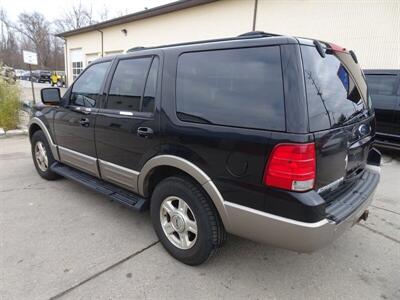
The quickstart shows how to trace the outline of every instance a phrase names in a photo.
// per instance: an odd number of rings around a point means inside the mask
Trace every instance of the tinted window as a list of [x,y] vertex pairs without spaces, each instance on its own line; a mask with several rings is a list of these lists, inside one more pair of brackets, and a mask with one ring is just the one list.
[[82,75],[74,84],[72,89],[71,98],[71,103],[72,105],[88,107],[95,107],[98,100],[102,85],[106,75],[110,62],[105,62],[103,63],[99,63],[88,67]]
[[122,111],[140,111],[140,106],[146,80],[146,79],[152,58],[148,57],[146,58],[125,59],[119,61],[111,83],[107,104],[107,108]]
[[154,111],[155,103],[156,89],[157,81],[158,67],[159,61],[157,57],[156,56],[153,60],[149,73],[146,83],[145,91],[144,94],[143,98],[142,111],[145,112],[152,112]]
[[369,91],[371,95],[395,95],[396,91],[397,83],[397,76],[395,75],[378,75],[368,74],[370,75],[366,75]]
[[[302,54],[304,63],[304,67],[310,124],[310,130],[313,131],[326,129],[344,124],[347,120],[351,122],[353,116],[368,107],[363,98],[366,95],[361,93],[351,73],[350,73],[348,65],[352,59],[350,54],[340,53],[340,58],[337,53],[333,54],[326,53],[324,58],[320,56],[315,47],[306,46],[302,46]],[[362,78],[362,74],[359,67],[354,67],[354,71],[359,79],[358,84],[366,87],[365,81]]]
[[176,89],[177,115],[181,120],[195,122],[262,129],[285,130],[284,103],[280,51],[279,47],[263,47],[188,53],[181,55],[178,62],[177,83]]

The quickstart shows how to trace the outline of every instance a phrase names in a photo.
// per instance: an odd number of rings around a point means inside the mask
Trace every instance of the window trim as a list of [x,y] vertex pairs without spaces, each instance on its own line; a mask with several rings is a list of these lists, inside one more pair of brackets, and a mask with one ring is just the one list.
[[[249,130],[269,131],[274,132],[287,132],[286,115],[287,115],[286,108],[286,99],[284,83],[284,73],[282,64],[283,60],[282,50],[281,48],[282,44],[262,44],[263,45],[235,46],[223,47],[219,48],[205,49],[198,49],[181,52],[177,55],[176,60],[174,82],[174,116],[178,122],[182,122],[184,124],[192,124],[196,126],[199,125],[214,126],[232,128],[237,128]],[[282,88],[283,111],[285,120],[284,123],[284,128],[280,130],[275,129],[271,129],[250,127],[237,126],[224,124],[206,123],[183,120],[178,116],[177,102],[177,98],[178,68],[180,57],[185,54],[192,53],[199,53],[208,52],[223,51],[245,49],[262,48],[266,48],[269,47],[277,47],[279,51],[279,56],[280,60],[279,65],[281,70]]]
[[[101,112],[116,115],[127,118],[133,118],[142,117],[145,119],[152,119],[154,116],[156,108],[156,104],[158,96],[160,68],[161,64],[161,57],[157,54],[150,54],[146,55],[136,56],[120,57],[116,57],[111,72],[109,72],[109,78],[105,87],[105,91],[106,95],[101,108]],[[147,69],[145,81],[140,101],[140,111],[123,111],[106,107],[108,103],[109,94],[112,82],[119,63],[125,60],[144,59],[142,58],[151,58],[148,70]],[[155,103],[154,107],[153,112],[143,112],[142,109],[143,99],[147,83],[148,77],[153,63],[156,56],[159,62],[158,65],[156,78],[157,78],[156,84],[155,99]],[[133,115],[125,115],[120,113],[122,112],[129,112]]]

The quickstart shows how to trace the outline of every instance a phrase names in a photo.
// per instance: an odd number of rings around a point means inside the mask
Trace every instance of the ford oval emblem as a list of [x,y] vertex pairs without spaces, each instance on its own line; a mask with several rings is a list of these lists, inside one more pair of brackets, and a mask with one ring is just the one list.
[[369,125],[368,127],[366,124],[361,124],[358,128],[358,133],[360,137],[361,137],[365,136],[369,134],[371,129]]

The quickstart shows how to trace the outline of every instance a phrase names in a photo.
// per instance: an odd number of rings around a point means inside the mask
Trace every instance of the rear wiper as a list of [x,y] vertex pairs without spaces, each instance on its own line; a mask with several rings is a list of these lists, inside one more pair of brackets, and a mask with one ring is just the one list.
[[213,123],[206,119],[198,116],[186,113],[181,112],[177,112],[177,116],[183,121],[187,121],[191,122],[207,124],[213,124]]
[[349,117],[346,121],[342,122],[342,125],[346,125],[354,122],[354,119],[357,119],[357,121],[361,120],[361,117],[366,117],[367,115],[368,110],[362,109],[364,110],[357,111],[355,112],[351,115]]

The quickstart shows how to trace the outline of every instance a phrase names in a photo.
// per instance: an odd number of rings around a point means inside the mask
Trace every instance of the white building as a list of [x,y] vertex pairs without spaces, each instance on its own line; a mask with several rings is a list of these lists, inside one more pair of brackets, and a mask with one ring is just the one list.
[[66,66],[69,83],[92,61],[98,57],[120,53],[137,46],[151,46],[182,42],[235,36],[254,30],[297,36],[309,37],[331,42],[355,51],[363,68],[400,68],[400,0],[273,0],[183,0],[117,18],[79,29],[58,34],[65,39]]

